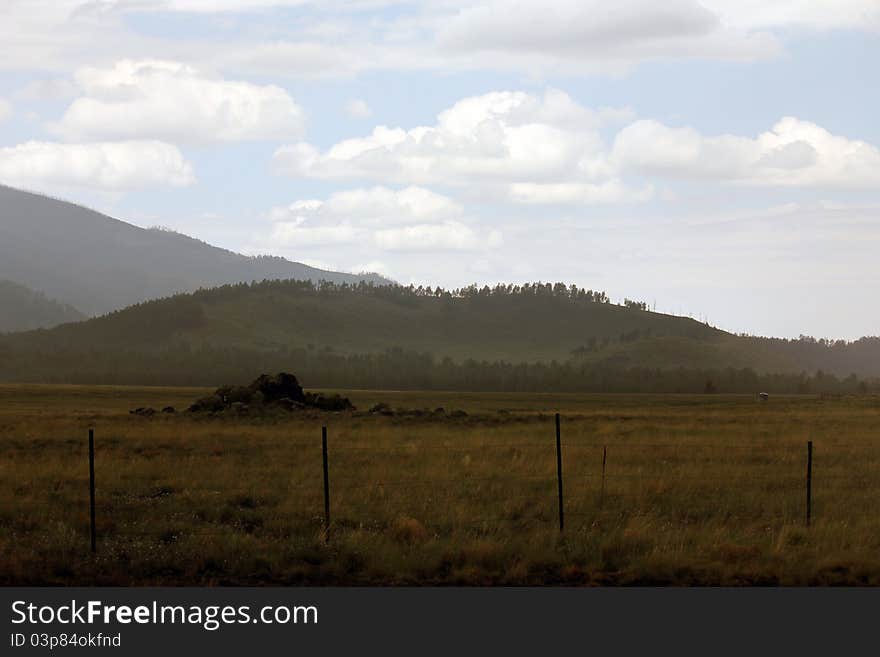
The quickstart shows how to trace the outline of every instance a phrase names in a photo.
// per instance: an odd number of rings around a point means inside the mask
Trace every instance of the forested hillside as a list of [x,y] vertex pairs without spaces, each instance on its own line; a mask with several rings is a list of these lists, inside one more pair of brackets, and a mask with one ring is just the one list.
[[0,333],[53,327],[63,323],[79,321],[85,319],[84,315],[72,307],[47,298],[44,294],[35,291],[11,281],[0,280]]
[[418,388],[691,391],[749,390],[759,385],[773,390],[861,390],[880,373],[880,339],[868,338],[852,343],[830,343],[812,340],[776,340],[732,335],[690,319],[648,312],[640,303],[610,304],[607,294],[560,284],[534,284],[448,290],[394,286],[316,284],[306,281],[265,281],[260,283],[231,285],[144,303],[90,321],[0,338],[0,380],[17,381],[211,384],[249,380],[262,371],[291,370],[304,376],[309,385]]

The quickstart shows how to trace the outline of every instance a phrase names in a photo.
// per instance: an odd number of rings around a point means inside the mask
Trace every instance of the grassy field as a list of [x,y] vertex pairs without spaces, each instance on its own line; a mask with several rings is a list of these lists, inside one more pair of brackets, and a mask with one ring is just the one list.
[[[0,584],[226,585],[263,584],[573,584],[880,584],[880,398],[775,397],[765,404],[744,396],[657,396],[346,392],[360,410],[349,414],[304,413],[261,417],[198,417],[182,413],[140,417],[127,412],[141,406],[186,408],[204,389],[53,386],[0,386]],[[98,552],[89,552],[87,428],[96,429]],[[561,412],[566,530],[558,531],[554,412]],[[324,540],[321,426],[328,425],[332,525]],[[812,527],[805,527],[806,441],[814,441]],[[445,408],[445,413],[370,416],[363,411],[380,401],[398,409]]]

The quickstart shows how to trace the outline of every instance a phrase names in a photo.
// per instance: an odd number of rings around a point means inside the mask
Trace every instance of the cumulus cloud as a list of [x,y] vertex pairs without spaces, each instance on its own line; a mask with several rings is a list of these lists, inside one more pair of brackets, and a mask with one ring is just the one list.
[[[770,130],[755,137],[736,135],[705,136],[690,127],[674,128],[650,119],[635,120],[627,110],[593,110],[583,107],[561,91],[549,90],[542,96],[512,91],[496,92],[463,99],[439,114],[435,125],[407,129],[378,126],[367,136],[343,140],[323,150],[304,142],[278,148],[273,157],[274,170],[281,175],[330,180],[353,179],[416,185],[435,185],[472,189],[478,184],[483,197],[526,204],[561,204],[590,205],[646,202],[656,195],[650,179],[679,178],[766,186],[858,189],[876,186],[880,177],[880,150],[872,144],[835,135],[816,124],[790,117],[781,119]],[[607,145],[601,129],[628,122]]]
[[52,190],[58,187],[77,187],[106,191],[121,191],[153,186],[188,186],[196,181],[191,165],[174,145],[153,141],[141,141],[73,144],[50,142],[31,141],[14,146],[0,148],[0,182],[19,187]]
[[75,99],[52,130],[70,140],[119,140],[148,138],[174,142],[202,142],[281,139],[300,136],[303,128],[304,112],[282,88],[272,85],[263,86],[209,76],[192,67],[177,62],[157,60],[122,60],[110,68],[83,68],[75,74],[76,84],[86,95]]
[[672,58],[706,58],[742,61],[752,61],[777,54],[781,47],[776,37],[769,33],[735,28],[722,22],[721,16],[695,0],[670,0],[660,3],[649,0],[619,0],[611,5],[600,0],[549,0],[513,3],[495,0],[486,4],[465,7],[452,17],[440,21],[437,32],[438,47],[450,53],[480,53],[486,58],[481,65],[539,72],[560,70],[573,73],[594,72],[622,72],[643,61]]
[[467,56],[474,68],[525,71],[535,74],[622,74],[642,62],[673,59],[709,59],[731,61],[754,61],[776,56],[783,51],[783,40],[794,29],[880,31],[880,5],[874,0],[841,0],[837,2],[818,2],[814,0],[674,0],[618,0],[611,4],[598,0],[524,0],[514,3],[500,0],[477,3],[462,2],[449,14],[440,14],[434,25],[436,48],[454,61]]
[[706,35],[719,27],[718,16],[697,3],[689,0],[669,0],[663,3],[647,3],[641,0],[620,0],[612,6],[588,0],[551,0],[542,2],[521,2],[513,4],[490,3],[463,9],[446,25],[440,37],[456,47],[483,49],[502,48],[520,48],[540,50],[557,49],[564,51],[595,48],[599,46],[630,46],[644,39],[660,39]]
[[613,148],[612,161],[623,170],[634,170],[648,175],[727,181],[762,186],[801,187],[855,189],[876,187],[880,182],[880,148],[865,142],[834,135],[816,124],[788,116],[776,123],[772,129],[753,138],[733,135],[704,136],[691,128],[672,128],[654,120],[640,120],[623,129],[617,136]]
[[449,198],[425,188],[412,186],[399,190],[377,186],[370,188],[345,190],[332,194],[326,201],[316,200],[298,201],[287,206],[273,208],[269,215],[274,221],[292,220],[307,216],[324,220],[342,220],[355,219],[367,224],[383,225],[438,220],[460,216],[462,212],[461,207]]
[[[581,202],[602,202],[611,195],[597,187],[587,187],[584,183],[609,183],[614,173],[607,156],[607,150],[599,131],[600,126],[631,118],[631,111],[613,109],[591,110],[580,105],[562,91],[548,90],[543,96],[507,91],[466,98],[439,114],[436,125],[408,129],[378,126],[368,136],[341,141],[323,152],[314,146],[303,142],[279,148],[273,156],[274,169],[278,174],[323,179],[364,179],[416,184],[469,185],[479,183],[489,186],[493,193],[531,202],[551,197],[557,202],[569,199]],[[569,193],[563,193],[560,186],[553,192],[538,185],[569,185]],[[576,184],[582,185],[579,193],[573,193]],[[622,191],[621,183],[617,181],[618,192]],[[624,197],[619,192],[616,201]]]
[[274,208],[268,213],[272,226],[266,242],[285,248],[322,245],[355,244],[384,251],[428,251],[484,249],[499,245],[502,237],[498,231],[481,231],[468,223],[460,206],[449,198],[424,188],[412,186],[398,190],[382,187],[346,190],[335,193],[325,200],[309,199]]

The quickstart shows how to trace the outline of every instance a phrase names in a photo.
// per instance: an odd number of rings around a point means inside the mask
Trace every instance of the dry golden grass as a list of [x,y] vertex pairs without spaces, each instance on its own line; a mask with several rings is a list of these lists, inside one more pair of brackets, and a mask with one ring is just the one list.
[[[278,415],[253,418],[128,415],[135,406],[185,406],[205,391],[195,389],[40,386],[0,386],[0,581],[5,584],[761,584],[880,584],[880,400],[874,396],[825,401],[811,397],[776,397],[765,403],[739,396],[541,395],[379,392],[346,392],[361,410],[381,400],[393,407],[463,409],[469,416]],[[89,554],[87,428],[96,427],[98,554]],[[552,412],[562,412],[566,528],[558,532],[555,438]],[[321,442],[321,424],[329,426],[332,527],[324,541]],[[806,441],[814,440],[813,525],[804,527]],[[602,486],[602,447],[607,447],[607,475]]]

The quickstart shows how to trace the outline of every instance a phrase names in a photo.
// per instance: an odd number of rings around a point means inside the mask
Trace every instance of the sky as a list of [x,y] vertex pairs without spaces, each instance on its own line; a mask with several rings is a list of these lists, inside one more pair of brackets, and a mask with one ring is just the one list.
[[335,271],[376,271],[401,283],[433,286],[560,281],[647,303],[658,311],[692,316],[729,331],[788,337],[800,335],[852,339],[880,331],[880,0],[524,0],[520,1],[290,0],[0,0],[0,182],[81,203],[142,227],[163,226],[245,254],[273,254]]

